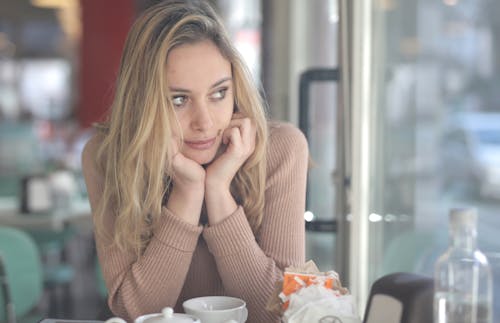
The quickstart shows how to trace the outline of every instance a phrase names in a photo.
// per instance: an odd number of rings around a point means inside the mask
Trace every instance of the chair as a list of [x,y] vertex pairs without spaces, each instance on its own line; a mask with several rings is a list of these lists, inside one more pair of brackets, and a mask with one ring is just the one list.
[[433,299],[434,283],[432,278],[417,274],[400,272],[387,275],[380,278],[374,282],[371,289],[365,313],[365,317],[363,323],[428,323],[433,321]]
[[[38,247],[43,261],[43,279],[45,288],[49,291],[50,305],[49,314],[52,316],[60,315],[63,311],[72,312],[72,298],[70,289],[70,285],[75,277],[75,269],[68,261],[66,256],[65,249],[67,242],[76,235],[76,229],[71,226],[67,226],[59,231],[44,229],[29,229],[25,230],[33,239]],[[59,287],[63,288],[63,298],[61,302],[57,295],[57,290]]]
[[105,320],[110,317],[114,316],[109,307],[107,301],[108,295],[108,291],[104,279],[99,261],[96,256],[95,266],[94,269],[95,273],[97,289],[99,297],[100,297],[102,302],[100,307],[98,311],[98,315],[97,318],[100,319]]
[[96,257],[95,268],[95,273],[97,286],[98,292],[101,298],[105,300],[107,299],[108,293],[105,283],[101,267],[99,262]]
[[[43,274],[39,251],[35,243],[28,234],[18,229],[6,227],[0,227],[0,251],[5,269],[6,282],[4,291],[0,296],[0,304],[6,304],[8,300],[4,297],[10,298],[11,302],[14,306],[14,314],[18,322],[35,322],[44,316],[36,312],[36,308],[41,298],[43,290]],[[4,322],[6,317],[7,311],[6,307],[0,305],[0,322]]]
[[2,254],[0,252],[0,282],[2,291],[2,295],[4,302],[4,307],[6,322],[9,323],[15,323],[14,305],[11,298],[9,285],[8,285],[6,273],[5,264]]

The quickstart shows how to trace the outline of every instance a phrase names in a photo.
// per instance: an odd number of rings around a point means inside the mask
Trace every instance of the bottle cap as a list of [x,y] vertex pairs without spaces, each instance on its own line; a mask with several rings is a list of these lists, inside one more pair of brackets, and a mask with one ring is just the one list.
[[451,227],[455,228],[467,226],[467,227],[471,226],[475,227],[477,222],[477,210],[474,208],[454,208],[450,210],[449,218]]

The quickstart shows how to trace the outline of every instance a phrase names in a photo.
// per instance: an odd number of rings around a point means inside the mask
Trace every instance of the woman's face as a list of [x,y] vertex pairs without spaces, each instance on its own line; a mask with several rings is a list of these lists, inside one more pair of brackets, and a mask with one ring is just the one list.
[[[202,165],[209,163],[213,160],[221,144],[222,133],[232,119],[234,102],[231,63],[223,57],[217,47],[211,41],[202,41],[197,43],[182,45],[171,50],[167,58],[166,75],[169,88],[177,117],[180,124],[184,141],[180,151],[184,155]],[[174,136],[180,137],[180,134],[174,132]]]

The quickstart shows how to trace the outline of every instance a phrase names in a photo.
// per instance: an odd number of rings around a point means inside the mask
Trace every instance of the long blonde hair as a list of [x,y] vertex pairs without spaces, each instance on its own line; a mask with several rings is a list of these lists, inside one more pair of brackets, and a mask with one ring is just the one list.
[[234,84],[234,99],[237,110],[254,121],[257,127],[256,146],[253,153],[237,173],[231,184],[231,191],[237,202],[242,205],[252,230],[257,233],[263,217],[266,163],[267,124],[263,100],[248,70],[228,36],[220,20],[212,8],[205,1],[173,1],[161,2],[145,11],[134,23],[128,35],[123,53],[109,120],[105,124],[104,138],[97,153],[97,163],[103,168],[105,185],[96,213],[97,234],[106,234],[102,224],[107,210],[112,210],[116,218],[112,239],[120,248],[134,252],[138,257],[149,241],[152,228],[161,216],[162,200],[168,195],[173,171],[172,164],[172,152],[169,147],[169,140],[178,124],[168,90],[165,68],[168,54],[174,48],[181,45],[206,40],[212,41],[231,64]]

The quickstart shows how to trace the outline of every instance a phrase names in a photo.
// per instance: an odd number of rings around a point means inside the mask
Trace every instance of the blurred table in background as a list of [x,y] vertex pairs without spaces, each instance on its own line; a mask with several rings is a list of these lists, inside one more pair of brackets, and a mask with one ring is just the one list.
[[60,210],[42,213],[20,213],[19,202],[17,198],[7,197],[0,197],[0,226],[9,226],[24,229],[35,229],[62,230],[65,226],[70,224],[82,229],[87,230],[92,227],[92,219],[90,205],[88,199],[73,199],[67,210]]
[[[76,268],[66,252],[67,244],[79,236],[85,236],[93,231],[90,203],[84,198],[72,198],[66,207],[54,209],[50,211],[41,213],[22,213],[18,197],[0,197],[0,226],[13,227],[27,232],[35,241],[40,251],[44,274],[44,285],[49,294],[49,304],[48,315],[56,316],[71,314],[73,310],[73,300],[71,289],[71,285],[76,275]],[[76,257],[93,259],[95,255],[75,254]],[[62,294],[57,292],[62,289]]]

